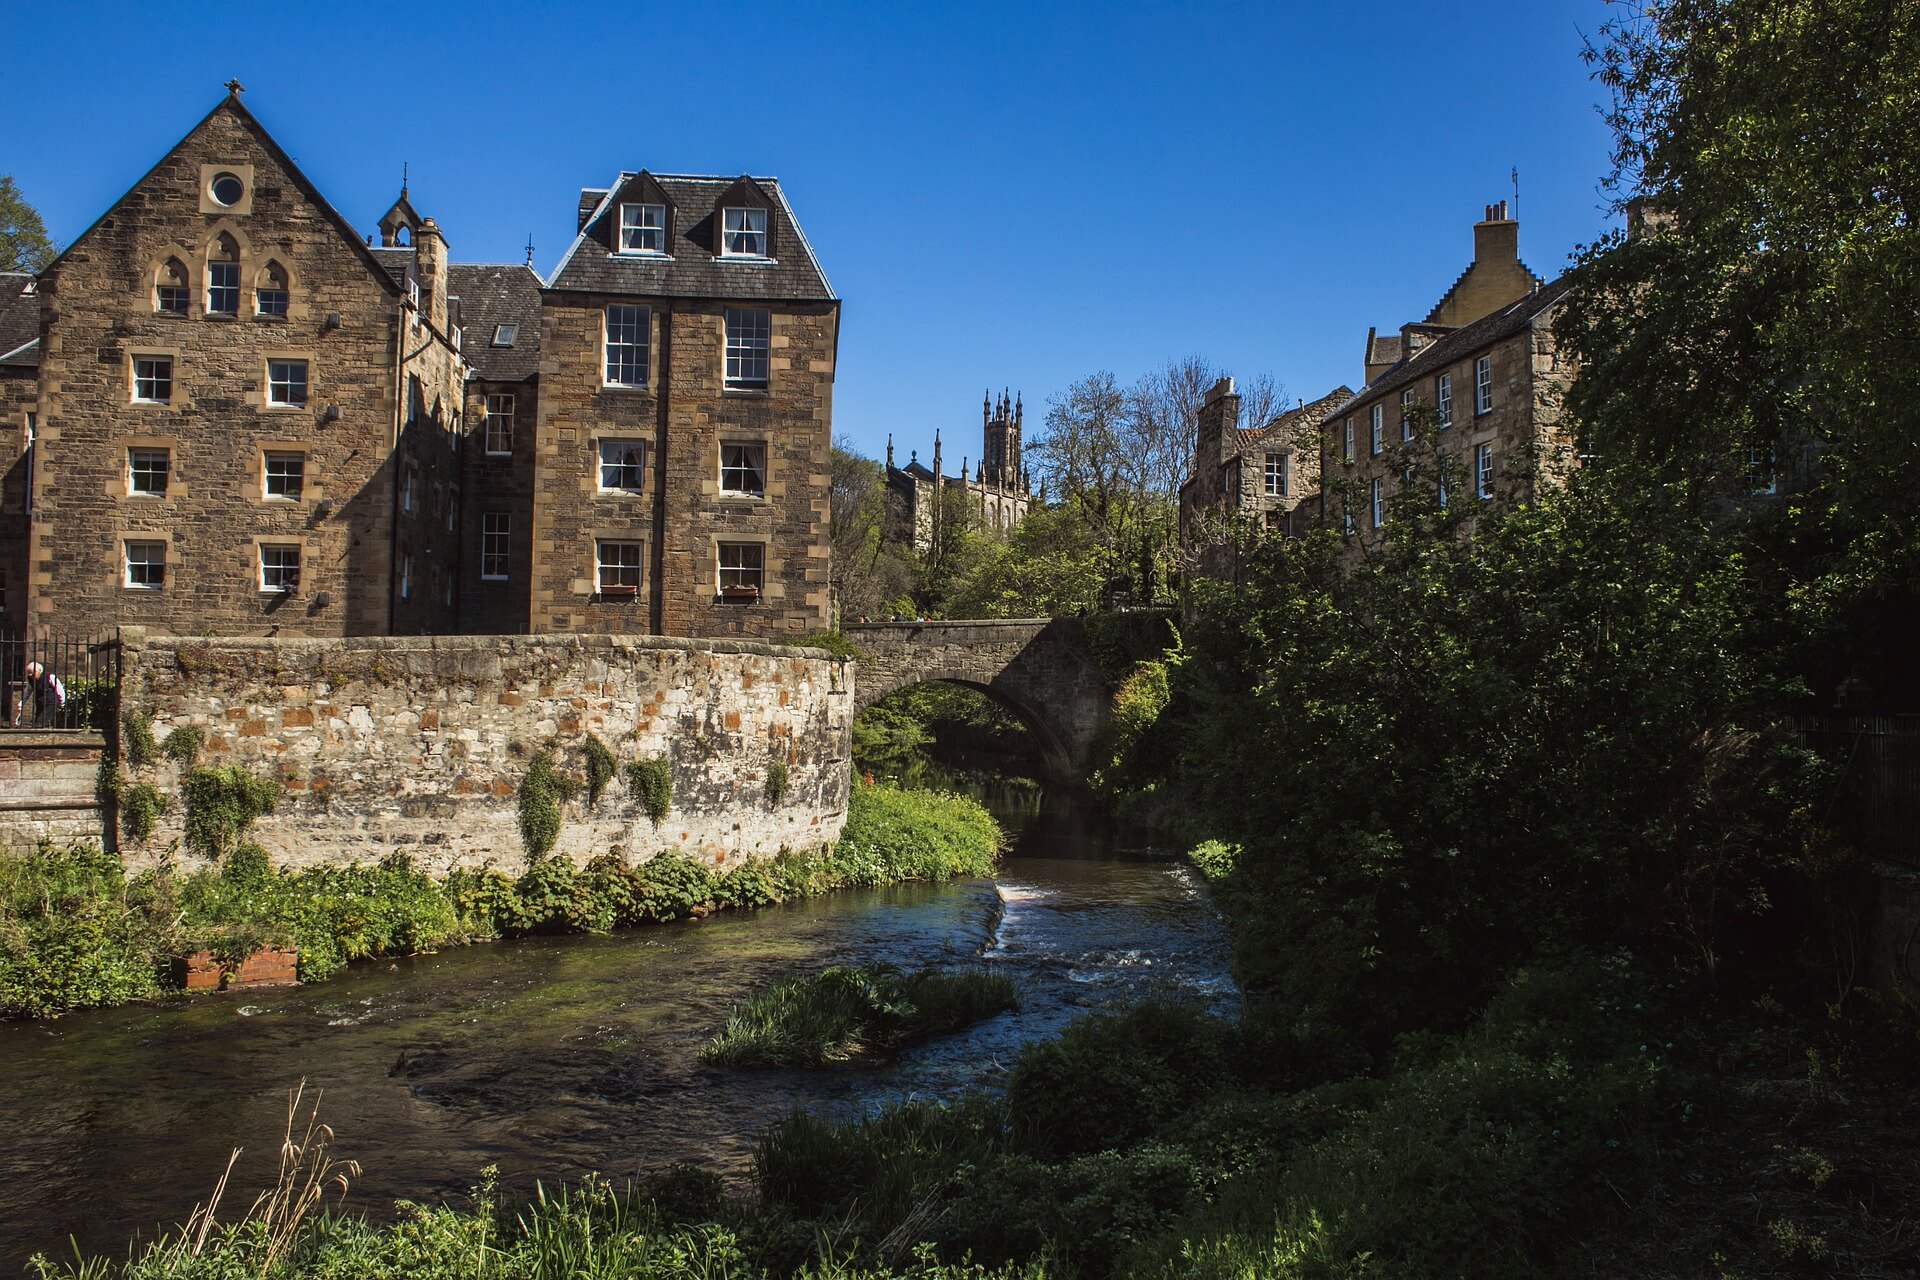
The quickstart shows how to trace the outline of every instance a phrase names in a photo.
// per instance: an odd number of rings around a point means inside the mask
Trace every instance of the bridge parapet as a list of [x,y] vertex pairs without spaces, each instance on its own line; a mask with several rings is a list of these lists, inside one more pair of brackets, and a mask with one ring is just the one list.
[[1108,719],[1110,692],[1096,662],[1084,622],[1078,619],[998,619],[856,624],[843,628],[860,653],[855,676],[855,707],[861,710],[897,690],[928,681],[945,681],[982,690],[1020,717],[1038,736],[1048,764],[1059,782],[1082,779],[1091,750]]

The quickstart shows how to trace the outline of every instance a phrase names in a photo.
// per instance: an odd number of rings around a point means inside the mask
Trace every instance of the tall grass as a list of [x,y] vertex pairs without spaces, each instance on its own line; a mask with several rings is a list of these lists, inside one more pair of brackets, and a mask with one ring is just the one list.
[[738,1067],[816,1067],[855,1059],[891,1055],[911,1043],[951,1033],[1018,1005],[1012,980],[981,970],[945,973],[925,969],[908,975],[890,965],[839,967],[778,981],[733,1011],[723,1031],[703,1048],[701,1058],[711,1064]]

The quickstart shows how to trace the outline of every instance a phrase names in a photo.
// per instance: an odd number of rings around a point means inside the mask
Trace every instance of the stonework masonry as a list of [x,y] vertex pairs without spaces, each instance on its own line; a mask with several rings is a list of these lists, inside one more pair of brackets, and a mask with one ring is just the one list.
[[[656,826],[616,776],[594,806],[581,794],[567,804],[556,852],[580,862],[613,851],[637,863],[664,851],[682,852],[715,867],[836,840],[847,808],[854,694],[851,665],[821,653],[755,643],[616,636],[206,640],[158,637],[130,627],[122,633],[122,708],[150,713],[160,740],[176,726],[195,725],[205,736],[201,765],[238,765],[281,782],[283,800],[249,832],[284,867],[372,860],[401,852],[432,873],[490,863],[512,873],[524,866],[516,793],[536,750],[551,749],[561,774],[582,776],[586,736],[600,737],[621,763],[665,756],[674,776],[672,811]],[[150,865],[181,835],[182,805],[175,802],[145,846],[121,846],[130,865]],[[125,774],[178,798],[182,771],[172,761],[137,769],[123,759]],[[776,762],[788,769],[785,793],[775,799],[767,778]]]

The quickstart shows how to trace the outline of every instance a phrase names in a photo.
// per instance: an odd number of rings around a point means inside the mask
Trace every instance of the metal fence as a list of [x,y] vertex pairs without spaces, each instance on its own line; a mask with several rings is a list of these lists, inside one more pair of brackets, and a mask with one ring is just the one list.
[[106,730],[115,711],[118,680],[118,644],[114,638],[30,637],[0,634],[0,730]]
[[1864,851],[1870,856],[1920,866],[1920,715],[1882,716],[1835,716],[1801,717],[1795,725],[1814,749],[1841,768],[1834,804],[1850,808]]

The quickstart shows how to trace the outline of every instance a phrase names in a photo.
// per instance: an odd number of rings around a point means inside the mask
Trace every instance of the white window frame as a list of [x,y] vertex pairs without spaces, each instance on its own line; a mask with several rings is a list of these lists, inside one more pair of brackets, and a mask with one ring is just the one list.
[[512,393],[493,393],[485,396],[484,451],[487,456],[511,456],[513,451],[513,437],[517,407],[516,396]]
[[1475,445],[1475,495],[1481,500],[1490,500],[1494,495],[1494,479],[1493,446],[1490,442]]
[[771,310],[764,308],[727,308],[725,312],[725,355],[724,384],[727,389],[766,389],[769,385],[771,322]]
[[1476,359],[1475,366],[1475,408],[1476,416],[1489,412],[1493,406],[1493,393],[1490,354]]
[[[240,278],[240,263],[236,260],[210,260],[207,265],[206,312],[211,315],[238,315],[241,285]],[[224,307],[216,304],[216,298],[230,301],[230,305]],[[216,283],[216,271],[224,279],[226,283]]]
[[[258,547],[258,578],[259,590],[264,593],[292,595],[299,590],[303,558],[301,545],[292,543],[261,543]],[[285,576],[290,569],[292,575],[290,580]],[[291,553],[291,563],[286,558],[287,553]]]
[[[480,574],[482,581],[508,581],[510,574],[511,534],[511,512],[483,512],[481,533]],[[497,567],[497,572],[489,571]]]
[[1383,480],[1375,476],[1370,482],[1370,505],[1372,528],[1377,530],[1384,525],[1386,518]]
[[413,513],[418,505],[419,470],[416,464],[410,460],[403,466],[401,491],[399,497],[400,512],[407,514]]
[[[292,450],[264,450],[262,457],[262,499],[278,502],[300,502],[304,499],[306,454]],[[294,482],[293,492],[274,492],[276,464],[279,464],[279,477],[284,488],[286,479],[290,476]],[[290,460],[292,464],[291,472],[287,466]]]
[[1438,430],[1448,430],[1453,424],[1453,399],[1450,373],[1443,373],[1436,378],[1436,424]]
[[[604,597],[611,595],[617,598],[637,597],[644,584],[645,554],[643,541],[629,539],[595,539],[595,594]],[[608,581],[609,570],[622,577],[631,575],[633,582]],[[610,559],[610,553],[617,558]]]
[[[644,492],[647,470],[647,441],[630,437],[599,437],[596,448],[596,484],[599,492],[630,494]],[[607,483],[610,469],[621,479],[620,473],[632,473],[633,483]],[[638,460],[619,456],[619,451],[638,451]],[[616,460],[609,462],[609,450],[616,451]]]
[[[171,475],[171,449],[160,446],[136,446],[128,448],[127,491],[130,496],[153,497],[165,497],[170,489]],[[151,474],[155,468],[150,466],[140,467],[137,462],[142,456],[159,458],[161,483],[158,489],[137,487],[136,475],[143,470]]]
[[[269,407],[284,409],[304,409],[308,407],[311,393],[309,362],[303,359],[268,359],[267,366],[267,402]],[[297,380],[293,375],[297,371]]]
[[1354,423],[1353,419],[1350,415],[1344,421],[1344,432],[1343,461],[1350,463],[1355,460],[1355,446]]
[[1378,456],[1384,451],[1384,407],[1380,404],[1376,404],[1371,407],[1369,414],[1369,434],[1370,456]]
[[1288,493],[1288,468],[1286,464],[1286,455],[1282,453],[1266,453],[1263,462],[1263,488],[1267,496],[1285,497]]
[[[633,202],[620,205],[617,234],[618,242],[617,252],[623,254],[665,256],[666,230],[666,208],[663,204],[644,202]],[[657,217],[657,221],[648,221],[649,211]]]
[[[721,257],[764,259],[768,257],[767,251],[770,217],[767,209],[750,206],[738,206],[722,208]],[[743,247],[750,244],[757,244],[757,248]]]
[[282,279],[278,286],[273,285],[271,271],[275,269],[275,263],[261,269],[261,282],[255,285],[255,315],[285,318],[288,313],[290,298],[290,283],[283,268],[278,268]]
[[[155,591],[164,589],[167,569],[167,545],[163,540],[128,539],[123,542],[123,587],[130,590]],[[144,573],[157,569],[151,580],[137,581],[135,571],[137,564]],[[143,554],[136,560],[136,548]]]
[[[650,307],[614,303],[603,309],[603,384],[612,387],[646,388],[650,373]],[[631,373],[637,364],[638,380],[623,380],[616,376],[616,370],[622,374]],[[616,352],[625,353],[616,365]]]
[[[766,545],[761,542],[719,542],[716,547],[716,581],[717,593],[723,602],[743,604],[757,603],[764,599],[766,587]],[[753,587],[753,595],[728,596],[729,585]],[[735,564],[728,563],[730,553],[734,553]],[[737,554],[749,551],[753,553],[750,558]],[[744,581],[744,575],[752,575],[752,582]],[[728,575],[733,575],[735,581],[730,585]]]
[[[132,402],[138,404],[171,405],[173,385],[173,358],[169,355],[147,354],[132,354],[131,359],[132,383]],[[162,394],[142,394],[142,382],[148,384],[149,391],[160,391]],[[143,365],[150,366],[146,372],[141,371]]]
[[490,346],[497,348],[511,348],[517,343],[518,323],[501,323],[496,325]]
[[[157,314],[183,316],[189,314],[191,290],[183,267],[177,278],[179,283],[171,283],[162,279],[156,274],[154,309]],[[160,271],[164,273],[167,269],[164,263]],[[177,300],[177,307],[167,304]]]
[[409,552],[403,552],[400,559],[399,582],[399,598],[404,601],[411,599],[411,592],[413,572],[413,555]]
[[1415,394],[1411,388],[1402,392],[1400,400],[1400,423],[1402,443],[1410,443],[1413,438],[1413,414]]
[[[769,449],[765,441],[724,441],[720,442],[720,490],[723,496],[764,499],[767,485]],[[729,461],[729,450],[758,450],[758,465],[754,467],[751,457]],[[757,487],[751,487],[750,482],[756,474],[759,482]]]
[[446,519],[446,530],[451,533],[456,531],[458,522],[458,515],[460,503],[460,486],[455,483],[449,485],[447,503],[445,515]]

